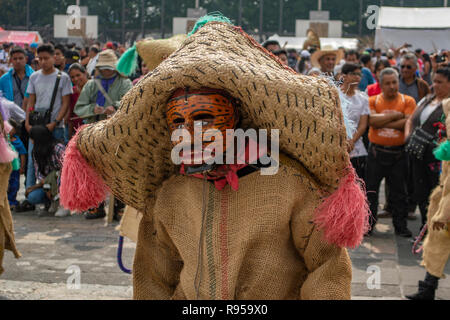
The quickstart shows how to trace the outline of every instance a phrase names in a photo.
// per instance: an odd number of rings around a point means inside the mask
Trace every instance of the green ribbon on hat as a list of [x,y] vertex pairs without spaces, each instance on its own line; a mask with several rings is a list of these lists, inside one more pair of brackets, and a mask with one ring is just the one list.
[[133,75],[138,67],[138,54],[136,46],[136,44],[133,45],[133,46],[126,51],[122,55],[117,63],[116,67],[117,71],[127,76]]

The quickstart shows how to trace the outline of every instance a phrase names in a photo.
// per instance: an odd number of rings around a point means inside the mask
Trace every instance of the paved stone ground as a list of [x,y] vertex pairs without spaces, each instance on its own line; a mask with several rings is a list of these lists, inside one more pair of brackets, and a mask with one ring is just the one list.
[[[62,218],[51,217],[39,218],[34,211],[25,213],[14,213],[15,232],[18,247],[22,254],[22,258],[16,260],[10,252],[6,252],[4,263],[5,272],[0,278],[0,299],[132,299],[132,276],[124,273],[117,267],[116,256],[118,238],[117,223],[105,227],[104,220],[87,220],[78,215]],[[417,291],[417,281],[423,279],[425,272],[419,265],[421,255],[415,256],[411,253],[412,240],[394,236],[391,219],[380,219],[373,237],[365,239],[360,247],[349,252],[353,263],[352,299],[402,299],[404,295]],[[372,274],[367,272],[368,266],[378,266],[380,271],[380,289],[368,289],[367,281]],[[80,271],[80,289],[67,288],[67,280],[74,275],[65,271],[72,266],[78,266]],[[123,260],[126,267],[131,268],[135,247],[134,243],[126,239],[124,245]],[[450,300],[450,279],[440,280],[437,299]],[[414,234],[419,233],[420,221],[409,221],[409,227]],[[450,275],[450,263],[446,269],[445,274]]]

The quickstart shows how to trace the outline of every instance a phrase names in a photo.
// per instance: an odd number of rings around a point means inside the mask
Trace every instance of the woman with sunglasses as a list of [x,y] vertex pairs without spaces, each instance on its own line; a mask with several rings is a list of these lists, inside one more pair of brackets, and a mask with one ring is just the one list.
[[357,124],[357,129],[352,138],[353,139],[348,140],[348,151],[350,154],[351,162],[358,176],[365,181],[365,175],[366,159],[368,154],[365,145],[364,147],[362,136],[368,127],[368,121],[370,112],[367,94],[357,90],[362,77],[362,69],[361,65],[352,63],[345,63],[341,71],[343,75],[341,89],[349,105],[349,116],[352,121]]
[[[433,93],[427,96],[420,101],[414,114],[407,121],[405,127],[405,139],[406,144],[415,130],[419,128],[433,137],[436,142],[445,136],[445,128],[442,122],[443,112],[442,105],[442,101],[450,96],[450,67],[437,69],[433,79]],[[427,213],[430,193],[437,185],[439,181],[440,167],[440,161],[436,159],[432,152],[436,145],[432,141],[426,148],[421,160],[411,154],[412,162],[412,172],[414,184],[414,198],[417,202],[420,210],[423,228],[427,220]]]

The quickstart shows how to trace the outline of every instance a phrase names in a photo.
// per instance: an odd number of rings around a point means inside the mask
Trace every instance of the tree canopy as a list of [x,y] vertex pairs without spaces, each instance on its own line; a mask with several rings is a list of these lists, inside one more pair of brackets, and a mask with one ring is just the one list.
[[[98,15],[99,33],[104,38],[110,38],[120,41],[122,22],[122,0],[81,0],[79,5],[89,7],[89,15]],[[322,10],[329,10],[331,20],[343,20],[343,36],[356,36],[359,32],[360,0],[322,0]],[[68,6],[75,4],[75,0],[63,0],[59,1],[47,0],[30,0],[30,21],[31,29],[45,27],[52,30],[53,24],[53,14],[65,14]],[[308,19],[310,10],[317,10],[317,0],[282,0],[283,4],[283,13],[282,26],[283,34],[293,35],[295,31],[295,19]],[[0,0],[0,26],[6,29],[12,29],[26,26],[26,0]],[[165,0],[164,18],[165,34],[170,34],[172,30],[172,17],[186,17],[187,9],[195,7],[195,0]],[[248,33],[258,33],[259,23],[260,0],[242,0],[242,26]],[[231,19],[236,24],[238,23],[239,9],[239,1],[221,0],[200,0],[200,5],[209,12],[218,11]],[[267,34],[278,32],[279,24],[280,0],[264,1],[263,8],[263,32]],[[145,32],[159,32],[161,27],[161,0],[144,0],[145,12]],[[362,13],[364,14],[368,5],[380,5],[380,1],[386,6],[400,6],[401,2],[407,7],[435,7],[444,5],[442,0],[362,0]],[[137,32],[141,29],[141,0],[125,0],[125,30],[133,30]],[[366,26],[366,18],[362,19],[362,35],[372,35],[375,30],[369,30]]]

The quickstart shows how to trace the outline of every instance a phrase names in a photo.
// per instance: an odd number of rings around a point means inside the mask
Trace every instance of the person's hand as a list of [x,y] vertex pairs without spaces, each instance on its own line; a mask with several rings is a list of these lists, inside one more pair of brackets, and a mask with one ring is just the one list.
[[354,143],[353,139],[349,139],[348,141],[347,139],[347,149],[348,153],[352,152],[354,148]]
[[439,222],[434,222],[433,225],[433,230],[437,230],[438,231],[442,229],[444,229],[445,225],[445,223]]
[[109,116],[115,113],[116,111],[116,109],[112,106],[108,106],[105,110],[105,114],[107,114]]
[[404,118],[404,114],[401,112],[394,110],[385,110],[384,109],[383,114],[390,114],[394,115],[395,119],[395,120],[399,120]]
[[25,173],[26,171],[25,172],[25,167],[22,167],[22,165],[19,171],[20,176],[21,175]]
[[34,189],[34,186],[30,186],[32,187],[27,188],[25,192],[25,197],[29,197],[28,196],[32,191],[34,191],[35,187]]
[[104,108],[97,105],[97,106],[94,107],[94,113],[97,114],[102,114],[106,111],[105,110]]
[[56,122],[52,122],[46,125],[47,129],[51,132],[53,132],[53,131],[56,127]]

